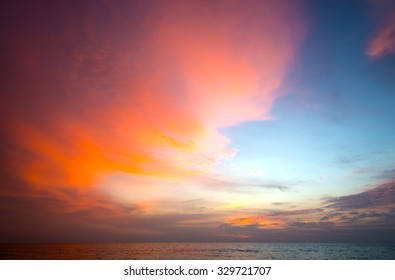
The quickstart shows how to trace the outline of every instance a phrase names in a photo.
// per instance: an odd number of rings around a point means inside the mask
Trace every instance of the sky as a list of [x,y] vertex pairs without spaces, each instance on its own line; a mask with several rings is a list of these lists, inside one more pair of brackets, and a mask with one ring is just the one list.
[[2,1],[0,11],[0,214],[1,219],[0,242],[395,242],[395,65],[395,2],[390,0],[357,0],[177,1],[17,1]]

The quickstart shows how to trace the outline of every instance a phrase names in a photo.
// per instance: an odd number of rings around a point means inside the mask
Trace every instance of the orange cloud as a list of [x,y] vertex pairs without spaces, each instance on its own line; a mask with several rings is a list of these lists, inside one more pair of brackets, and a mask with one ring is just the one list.
[[[17,152],[10,153],[10,161],[17,173],[30,183],[37,186],[71,186],[78,187],[93,186],[105,176],[119,172],[142,176],[165,178],[185,177],[201,172],[222,160],[233,157],[236,152],[229,147],[231,140],[220,133],[220,129],[249,121],[269,119],[271,106],[276,97],[275,90],[280,86],[297,44],[303,32],[303,25],[298,17],[295,2],[252,1],[247,4],[239,1],[168,1],[153,4],[148,10],[136,2],[134,10],[141,10],[143,17],[117,17],[129,8],[111,4],[108,11],[101,7],[89,5],[81,21],[75,20],[71,11],[53,11],[61,14],[57,30],[32,27],[31,48],[16,50],[30,65],[20,73],[32,72],[32,78],[27,75],[19,75],[26,88],[12,88],[16,93],[9,104],[17,109],[8,115],[11,124],[6,130]],[[33,102],[22,106],[18,101],[31,86]]]
[[269,229],[282,228],[286,227],[287,224],[285,220],[281,219],[278,217],[266,215],[260,215],[258,216],[242,216],[232,217],[225,220],[225,223],[235,226],[240,226],[255,225],[262,229]]

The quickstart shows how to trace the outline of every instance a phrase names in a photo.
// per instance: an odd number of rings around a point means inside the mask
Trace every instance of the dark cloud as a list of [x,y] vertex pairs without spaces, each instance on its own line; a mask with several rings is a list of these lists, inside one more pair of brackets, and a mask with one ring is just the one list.
[[293,227],[300,228],[298,229],[309,228],[322,229],[328,227],[328,226],[332,226],[335,224],[332,222],[291,222],[293,223],[289,223],[288,226]]
[[346,196],[330,198],[327,198],[325,202],[326,206],[329,207],[341,210],[352,209],[357,209],[366,208],[395,206],[395,183],[390,183],[381,185],[373,189],[357,194]]
[[327,197],[322,200],[323,204],[321,208],[304,209],[284,211],[263,211],[260,215],[252,216],[248,216],[234,220],[229,220],[227,225],[221,229],[231,236],[249,236],[249,240],[258,241],[263,240],[273,242],[283,241],[308,242],[395,242],[394,236],[389,233],[395,230],[395,183],[387,183],[364,192],[352,195],[339,197]]
[[344,214],[341,212],[333,211],[335,212],[325,212],[325,215],[320,218],[320,221],[325,221],[329,220],[333,218],[336,218]]
[[379,224],[375,225],[363,224],[359,224],[340,227],[330,222],[294,222],[285,228],[263,229],[256,225],[250,225],[243,227],[237,227],[226,224],[221,227],[222,231],[232,236],[249,236],[248,241],[261,242],[339,242],[349,242],[353,243],[360,242],[394,242],[395,238],[393,234],[395,228],[395,224]]
[[266,215],[271,216],[285,216],[304,215],[308,215],[321,212],[323,211],[323,209],[315,208],[311,209],[302,209],[298,210],[280,211],[275,211],[268,214]]
[[375,178],[387,180],[395,179],[395,167],[394,169],[390,169],[382,171],[381,174],[376,175]]

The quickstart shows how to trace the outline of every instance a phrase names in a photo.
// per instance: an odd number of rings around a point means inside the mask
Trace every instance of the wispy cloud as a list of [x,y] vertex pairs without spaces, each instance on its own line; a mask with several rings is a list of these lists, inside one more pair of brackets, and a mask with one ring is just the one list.
[[389,19],[389,21],[386,26],[383,27],[372,40],[369,47],[368,52],[369,55],[375,58],[378,58],[387,54],[394,52],[395,48],[395,22],[394,17],[395,13],[393,13]]
[[395,206],[395,183],[389,183],[377,187],[371,190],[356,194],[352,195],[339,197],[331,198],[326,199],[325,203],[327,207],[346,210],[347,209],[356,209],[378,207],[391,206]]
[[395,168],[393,169],[388,169],[383,171],[379,174],[375,176],[375,177],[379,179],[390,180],[395,180]]
[[264,182],[264,180],[260,180],[253,177],[249,177],[225,176],[217,174],[211,174],[203,174],[196,176],[190,178],[203,186],[214,188],[218,188],[227,189],[228,191],[243,192],[260,192],[264,189],[273,190],[277,190],[283,192],[289,191],[293,188],[282,184],[275,184]]
[[369,44],[367,52],[371,57],[375,58],[379,58],[395,51],[395,6],[392,1],[372,1],[371,4],[377,7],[380,14],[380,19],[382,20],[379,24],[379,26]]
[[289,202],[273,202],[272,205],[277,206],[288,206],[292,204]]

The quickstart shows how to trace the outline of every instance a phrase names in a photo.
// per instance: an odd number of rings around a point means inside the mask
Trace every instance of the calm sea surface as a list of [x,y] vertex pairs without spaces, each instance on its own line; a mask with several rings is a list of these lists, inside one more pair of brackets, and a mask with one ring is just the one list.
[[35,259],[48,260],[56,259],[75,260],[128,260],[163,259],[167,260],[172,259],[184,260],[191,259],[215,259],[251,259],[256,260],[260,259],[275,260],[314,260],[337,259],[343,260],[350,259],[380,259],[395,260],[395,244],[347,244],[341,243],[337,244],[329,243],[121,243],[117,244],[111,243],[98,243],[94,244],[0,244],[0,259],[22,259],[31,260]]

